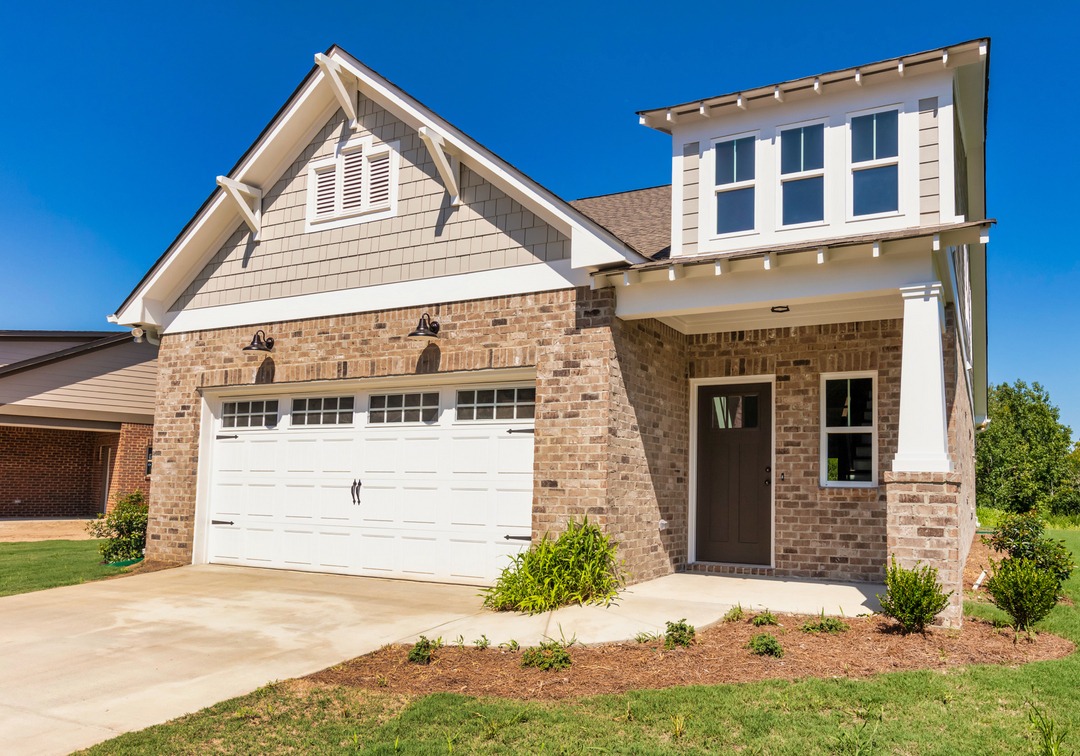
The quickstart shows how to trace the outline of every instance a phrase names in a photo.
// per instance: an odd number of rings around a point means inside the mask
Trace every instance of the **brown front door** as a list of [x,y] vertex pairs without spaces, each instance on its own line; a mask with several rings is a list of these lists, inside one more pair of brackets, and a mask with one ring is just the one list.
[[696,561],[769,565],[771,560],[772,414],[771,384],[736,384],[698,387],[697,434]]

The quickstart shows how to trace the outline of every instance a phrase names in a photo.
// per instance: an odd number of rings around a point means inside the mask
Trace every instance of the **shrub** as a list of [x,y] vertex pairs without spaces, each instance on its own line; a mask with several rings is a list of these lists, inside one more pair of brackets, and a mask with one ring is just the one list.
[[431,663],[434,651],[443,645],[440,639],[432,640],[422,635],[409,651],[408,656],[408,662],[416,664],[427,665]]
[[740,621],[744,618],[745,614],[744,610],[741,606],[741,604],[738,604],[730,608],[725,614],[722,619],[723,622],[736,622]]
[[1049,512],[1054,515],[1063,516],[1076,515],[1080,515],[1080,489],[1072,488],[1064,488],[1057,492],[1049,505]]
[[664,634],[657,632],[643,631],[635,634],[635,639],[637,643],[642,644],[654,643],[664,639]]
[[900,624],[901,633],[924,632],[926,625],[932,622],[935,616],[947,606],[952,592],[944,593],[938,581],[938,570],[929,566],[917,566],[910,570],[899,566],[893,556],[886,577],[886,586],[887,592],[885,596],[878,595],[884,615],[894,619]]
[[523,652],[521,664],[523,668],[532,667],[547,671],[563,669],[571,666],[572,660],[565,645],[561,641],[551,640],[540,642],[539,647],[530,647]]
[[1062,541],[1056,541],[1042,537],[1045,525],[1036,511],[1022,514],[1013,514],[1005,516],[994,533],[983,539],[991,548],[1004,552],[1012,559],[1025,559],[1031,561],[1039,568],[1053,575],[1058,583],[1058,587],[1068,579],[1074,567],[1072,554]]
[[113,509],[107,514],[99,514],[97,519],[87,524],[87,532],[93,537],[107,539],[98,546],[105,563],[142,558],[145,549],[148,518],[148,506],[141,490],[125,495],[118,494]]
[[486,635],[482,634],[480,638],[473,641],[473,645],[479,650],[484,650],[488,648],[491,643]]
[[987,591],[996,606],[1009,614],[1014,630],[1014,643],[1021,628],[1032,634],[1031,626],[1047,615],[1057,603],[1059,587],[1056,577],[1028,559],[1007,558],[998,563],[992,563],[994,575],[985,583]]
[[825,633],[834,634],[847,631],[850,627],[838,617],[825,617],[823,609],[819,620],[809,621],[801,625],[801,630],[806,633]]
[[666,621],[666,630],[664,636],[664,645],[666,649],[672,649],[677,646],[688,647],[694,643],[695,639],[695,627],[686,623],[685,618],[675,622]]
[[775,626],[779,624],[775,615],[767,610],[765,612],[757,615],[751,620],[754,627],[771,626]]
[[587,518],[580,524],[570,521],[566,531],[553,541],[545,535],[541,542],[514,556],[511,563],[503,571],[494,586],[484,590],[484,605],[498,611],[520,611],[532,614],[551,610],[570,604],[611,604],[624,582],[624,574],[616,559],[616,545],[595,525],[589,524]]
[[769,633],[761,633],[752,637],[747,645],[751,652],[760,656],[771,656],[777,658],[781,658],[784,654],[783,649],[779,642],[774,636]]

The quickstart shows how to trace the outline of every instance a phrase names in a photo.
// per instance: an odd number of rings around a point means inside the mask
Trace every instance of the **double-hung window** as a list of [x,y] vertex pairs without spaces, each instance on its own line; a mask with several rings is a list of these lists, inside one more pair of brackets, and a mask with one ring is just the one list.
[[396,167],[396,143],[376,143],[367,137],[341,145],[333,157],[314,162],[309,169],[308,222],[313,227],[332,221],[358,222],[392,214],[395,201]]
[[822,375],[821,394],[821,485],[833,487],[852,487],[877,485],[877,438],[875,372]]
[[899,211],[898,111],[893,109],[852,117],[850,123],[852,185],[852,216],[867,216]]
[[755,229],[755,160],[756,136],[747,136],[717,142],[714,146],[715,163],[716,234],[721,235],[749,231]]
[[780,136],[782,225],[787,226],[824,221],[824,124],[815,124],[781,130]]

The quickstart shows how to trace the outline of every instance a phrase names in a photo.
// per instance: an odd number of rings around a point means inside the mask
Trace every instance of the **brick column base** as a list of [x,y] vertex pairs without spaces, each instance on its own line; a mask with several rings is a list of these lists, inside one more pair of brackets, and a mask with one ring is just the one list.
[[936,568],[944,591],[952,591],[949,605],[937,618],[935,625],[959,629],[962,621],[962,574],[959,515],[961,476],[956,473],[928,472],[884,472],[887,501],[887,546],[890,557],[895,556],[898,564],[909,569],[920,563]]

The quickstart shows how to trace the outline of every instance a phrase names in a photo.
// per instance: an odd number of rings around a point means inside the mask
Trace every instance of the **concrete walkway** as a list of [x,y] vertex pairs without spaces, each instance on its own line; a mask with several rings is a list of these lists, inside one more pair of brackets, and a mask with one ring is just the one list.
[[631,587],[614,607],[574,607],[532,617],[484,611],[473,587],[217,566],[192,566],[0,599],[0,727],[5,755],[64,753],[185,714],[250,691],[270,681],[305,675],[394,642],[409,641],[422,634],[451,642],[461,635],[467,643],[485,634],[494,644],[514,639],[524,646],[562,634],[586,643],[629,639],[639,632],[662,630],[666,621],[684,618],[700,627],[719,620],[733,604],[776,611],[842,613],[851,616],[876,607],[871,598],[882,586],[825,584],[765,579],[679,574]]

